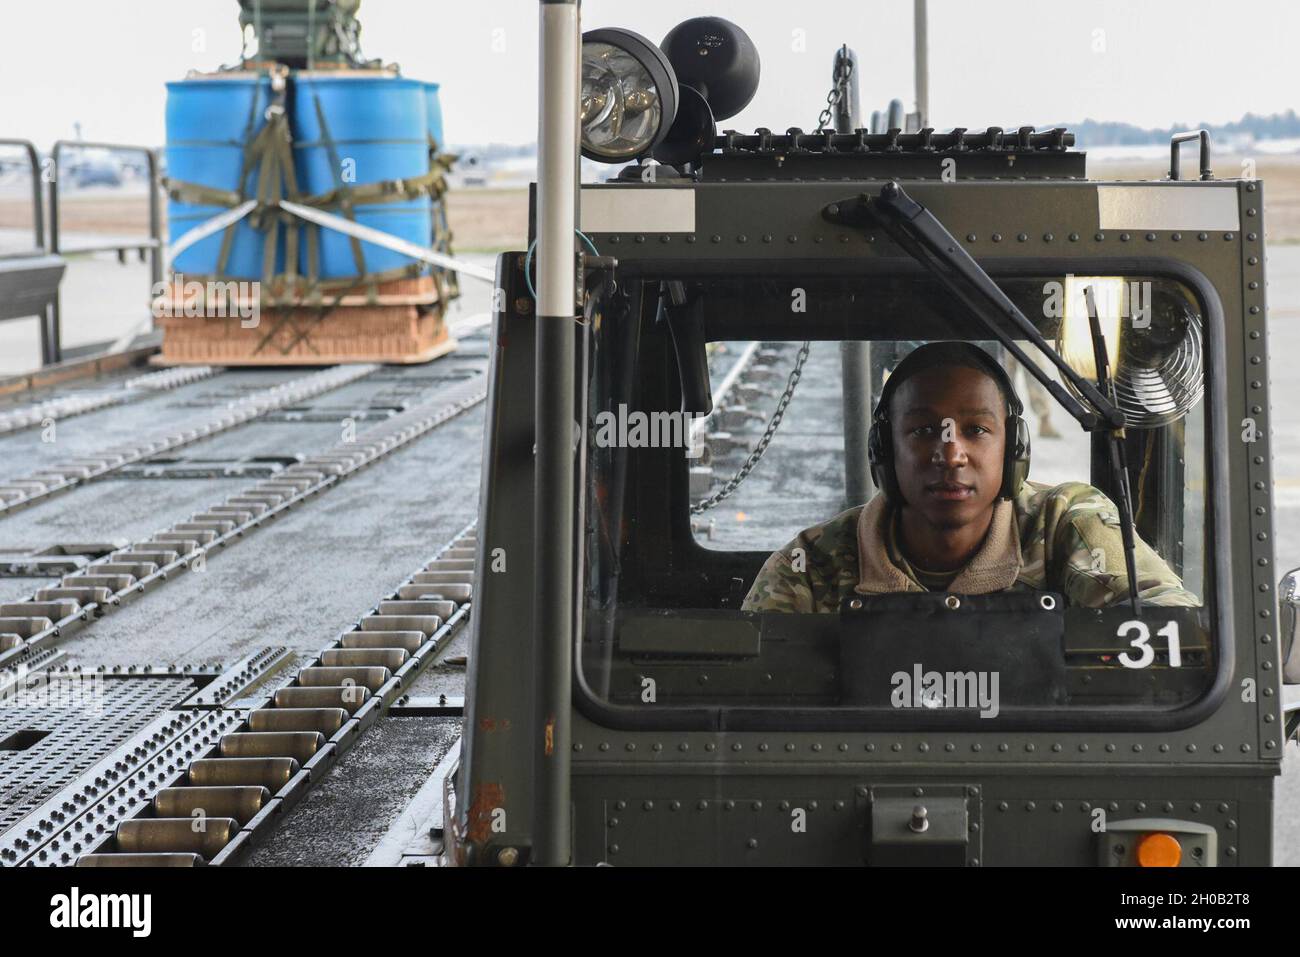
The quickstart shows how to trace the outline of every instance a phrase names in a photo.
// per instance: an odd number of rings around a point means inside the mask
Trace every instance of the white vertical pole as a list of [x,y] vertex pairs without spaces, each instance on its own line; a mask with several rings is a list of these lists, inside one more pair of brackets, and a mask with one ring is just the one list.
[[578,282],[575,255],[575,232],[578,197],[579,92],[581,40],[578,0],[541,0],[539,159],[537,199],[537,291],[535,385],[534,597],[535,678],[533,864],[562,867],[571,863],[571,710],[574,626],[575,486],[575,355]]
[[928,84],[928,37],[927,0],[914,0],[914,59],[916,106],[921,130],[929,125]]

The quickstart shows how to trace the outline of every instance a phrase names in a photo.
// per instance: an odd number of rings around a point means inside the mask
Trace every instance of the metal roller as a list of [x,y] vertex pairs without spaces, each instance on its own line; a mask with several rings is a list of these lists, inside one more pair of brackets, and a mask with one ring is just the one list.
[[360,631],[418,630],[426,635],[431,635],[441,627],[442,620],[439,616],[429,615],[412,616],[408,615],[372,615],[360,620]]
[[173,563],[180,557],[178,553],[172,550],[147,550],[134,548],[118,553],[114,553],[114,557],[149,563],[159,567]]
[[393,647],[381,647],[379,648],[338,648],[324,650],[321,655],[321,663],[325,666],[379,666],[392,670],[399,669],[411,656],[405,649]]
[[68,616],[76,614],[80,611],[80,604],[73,600],[64,599],[47,601],[27,601],[0,603],[0,617],[25,616],[34,616],[44,617],[54,621],[58,621]]
[[427,567],[429,572],[446,571],[473,571],[475,563],[472,559],[439,559],[430,563]]
[[426,640],[423,633],[415,631],[385,631],[383,632],[354,632],[344,635],[340,640],[341,647],[346,649],[399,648],[413,654]]
[[136,580],[133,576],[125,575],[100,575],[87,573],[68,575],[62,579],[62,585],[83,588],[105,588],[113,592],[121,591],[134,585]]
[[129,576],[138,580],[156,572],[158,567],[155,562],[142,561],[126,562],[122,560],[94,565],[97,574],[104,575],[120,575]]
[[387,667],[361,667],[315,666],[302,670],[299,674],[299,684],[306,687],[343,686],[351,685],[375,691],[390,679],[391,673]]
[[[321,733],[327,737],[335,733],[348,718],[348,712],[341,707],[326,708],[265,708],[252,712],[248,719],[249,731],[257,732],[313,731]],[[315,691],[324,689],[302,689]]]
[[76,867],[195,867],[204,865],[204,858],[194,853],[118,853],[116,854],[90,854],[81,856],[76,862]]
[[270,799],[270,791],[262,786],[233,786],[229,787],[176,787],[163,789],[154,797],[154,811],[159,818],[174,818],[193,817],[195,811],[199,810],[211,817],[227,817],[235,819],[242,825],[252,819]]
[[436,616],[444,619],[455,613],[456,607],[452,602],[429,599],[430,600],[386,600],[379,603],[377,610],[379,615],[386,616]]
[[228,505],[240,507],[259,508],[264,511],[270,507],[279,505],[287,496],[272,492],[256,492],[226,499]]
[[216,537],[214,532],[192,531],[178,532],[168,531],[154,535],[151,544],[174,544],[182,554],[187,554],[211,542]]
[[117,832],[117,845],[126,854],[147,853],[171,853],[182,852],[199,854],[207,858],[213,857],[238,834],[240,826],[233,818],[195,816],[180,818],[145,818],[122,821]]
[[368,688],[354,684],[346,686],[335,684],[308,687],[300,686],[285,687],[276,691],[273,697],[273,703],[276,709],[341,708],[350,714],[359,709],[368,699],[371,693]]
[[431,583],[427,584],[413,584],[400,586],[397,593],[403,598],[417,599],[429,596],[460,602],[468,601],[472,596],[472,585],[465,583]]
[[191,784],[198,787],[215,786],[262,786],[274,793],[286,784],[300,769],[300,763],[293,758],[279,757],[211,758],[199,759],[191,763],[189,770],[189,779]]
[[474,571],[427,571],[418,573],[412,577],[412,581],[417,584],[445,584],[450,583],[473,584]]
[[289,757],[305,764],[325,743],[325,737],[317,731],[281,731],[274,732],[231,733],[222,737],[220,744],[220,756],[228,758],[256,758]]

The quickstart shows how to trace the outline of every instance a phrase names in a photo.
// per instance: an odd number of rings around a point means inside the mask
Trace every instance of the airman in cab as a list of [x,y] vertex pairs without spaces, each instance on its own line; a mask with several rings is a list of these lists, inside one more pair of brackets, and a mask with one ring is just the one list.
[[[880,492],[868,502],[805,530],[767,559],[742,604],[743,611],[836,612],[846,596],[929,591],[965,594],[1034,590],[1061,592],[1069,604],[1097,609],[1127,600],[1130,591],[1118,507],[1100,491],[1081,481],[1052,486],[1029,481],[1029,435],[1020,401],[1005,370],[989,353],[969,342],[933,342],[915,349],[897,366],[881,393],[868,442],[873,478]],[[1153,549],[1138,538],[1136,545],[1137,586],[1141,602],[1158,606],[1196,606],[1201,604]]]

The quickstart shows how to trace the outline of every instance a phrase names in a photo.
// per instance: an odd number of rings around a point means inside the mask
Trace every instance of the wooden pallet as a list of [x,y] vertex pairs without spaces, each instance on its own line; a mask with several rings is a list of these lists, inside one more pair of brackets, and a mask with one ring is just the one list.
[[458,341],[449,337],[419,353],[397,355],[389,354],[351,354],[346,356],[308,355],[273,356],[267,355],[227,359],[218,357],[209,359],[187,358],[168,358],[161,352],[153,354],[147,361],[150,366],[165,367],[192,365],[249,366],[314,366],[356,363],[422,364],[454,351],[458,345]]
[[211,364],[229,366],[314,365],[356,362],[423,363],[454,350],[456,344],[444,322],[443,303],[427,300],[433,277],[382,282],[376,302],[346,300],[332,309],[307,305],[262,309],[255,326],[247,327],[234,307],[221,310],[235,315],[209,316],[160,315],[157,322],[163,333],[162,351],[150,360],[155,365]]

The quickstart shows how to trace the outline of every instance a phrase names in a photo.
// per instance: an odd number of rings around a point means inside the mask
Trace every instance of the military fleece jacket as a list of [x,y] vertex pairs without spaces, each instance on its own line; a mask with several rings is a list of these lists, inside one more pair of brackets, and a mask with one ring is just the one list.
[[[1070,605],[1098,608],[1126,601],[1129,589],[1118,508],[1096,488],[1078,481],[1054,486],[1026,481],[1014,500],[998,500],[986,540],[945,590],[950,593],[963,594],[1037,590],[1062,593]],[[904,558],[888,544],[892,510],[880,494],[865,505],[848,509],[828,521],[805,530],[767,559],[742,604],[742,610],[837,613],[844,598],[859,595],[926,591]],[[1139,594],[1145,603],[1160,606],[1195,606],[1201,604],[1152,548],[1138,539],[1136,553]]]

